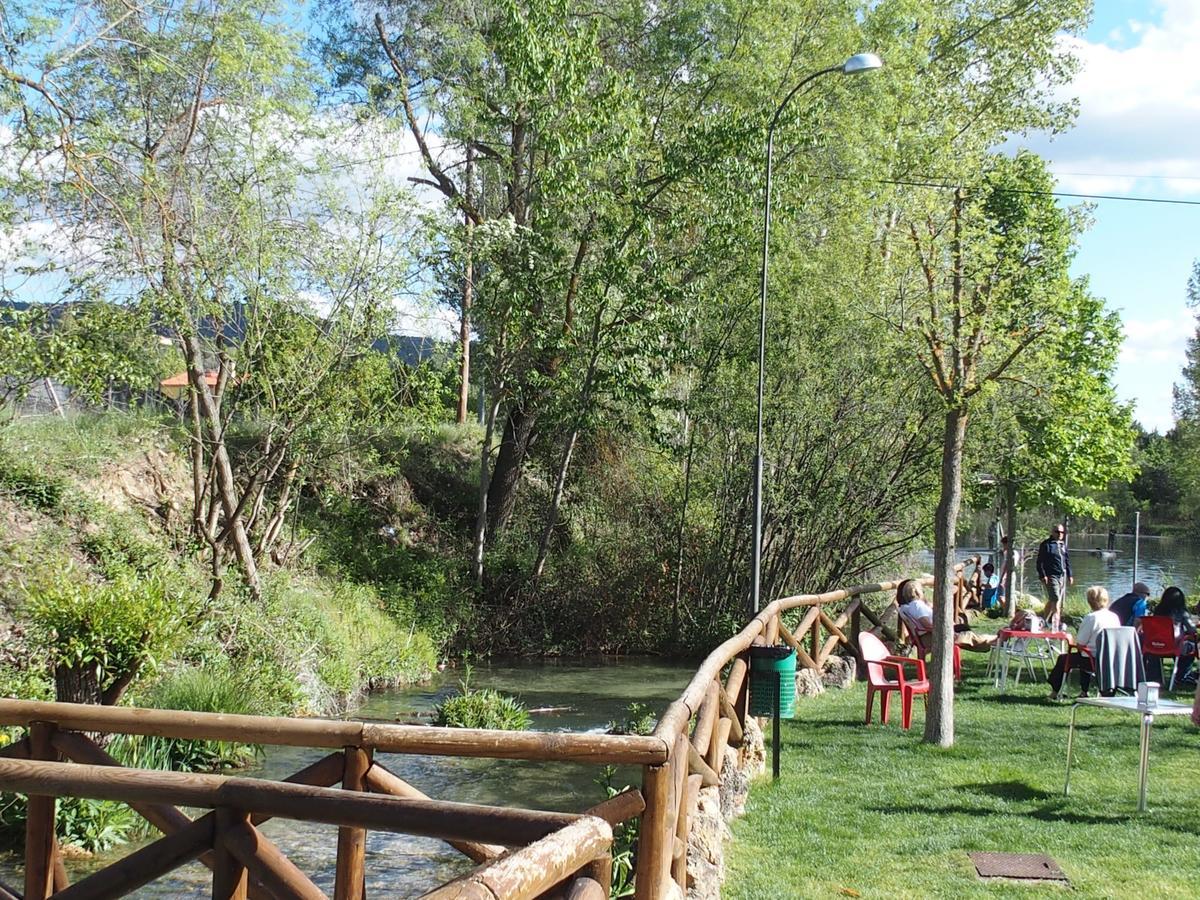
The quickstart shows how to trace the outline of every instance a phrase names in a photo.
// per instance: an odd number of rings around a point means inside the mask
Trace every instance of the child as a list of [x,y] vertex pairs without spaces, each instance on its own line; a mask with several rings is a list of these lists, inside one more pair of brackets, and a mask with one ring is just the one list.
[[994,564],[989,562],[983,566],[983,581],[981,597],[982,609],[986,611],[999,606],[1000,578],[995,572]]

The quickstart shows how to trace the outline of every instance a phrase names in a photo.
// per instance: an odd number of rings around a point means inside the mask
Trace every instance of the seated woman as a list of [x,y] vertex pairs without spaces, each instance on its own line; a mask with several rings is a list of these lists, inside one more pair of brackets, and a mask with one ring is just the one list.
[[[900,621],[909,632],[911,640],[917,647],[919,655],[923,657],[931,651],[932,646],[933,618],[933,609],[929,603],[925,601],[921,584],[916,580],[905,580],[898,585],[896,599]],[[991,635],[980,636],[974,633],[965,625],[955,625],[954,642],[956,646],[970,650],[983,651],[989,650],[995,637]]]
[[1110,596],[1104,587],[1094,586],[1087,590],[1086,599],[1092,611],[1084,617],[1080,624],[1076,638],[1070,642],[1076,648],[1059,656],[1049,676],[1049,681],[1052,688],[1051,699],[1059,699],[1068,665],[1080,671],[1081,697],[1087,694],[1093,672],[1091,657],[1078,648],[1085,648],[1093,655],[1096,651],[1097,639],[1101,631],[1108,628],[1120,627],[1121,623],[1119,617],[1108,609]]
[[914,641],[933,631],[933,608],[924,600],[922,586],[918,580],[908,579],[901,582],[897,589],[896,601],[901,621],[912,634]]
[[[1159,602],[1153,611],[1153,615],[1169,617],[1174,621],[1174,634],[1177,639],[1182,638],[1181,647],[1185,654],[1176,658],[1176,682],[1188,686],[1196,686],[1196,674],[1189,671],[1192,665],[1197,634],[1197,624],[1187,610],[1185,595],[1179,587],[1171,586],[1165,590]],[[1161,661],[1156,657],[1149,657],[1147,661],[1148,666],[1157,666],[1157,674],[1148,670],[1147,677],[1155,677],[1161,682]]]

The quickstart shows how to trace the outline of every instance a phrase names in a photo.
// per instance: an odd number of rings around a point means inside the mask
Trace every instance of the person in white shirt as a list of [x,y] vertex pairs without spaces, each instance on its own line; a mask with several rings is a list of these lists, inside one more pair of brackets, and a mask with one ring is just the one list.
[[1073,643],[1074,649],[1060,655],[1049,676],[1049,681],[1052,689],[1051,698],[1058,700],[1069,664],[1080,671],[1081,696],[1087,694],[1093,672],[1092,667],[1092,657],[1079,648],[1086,648],[1089,653],[1094,655],[1099,634],[1103,629],[1121,627],[1120,618],[1107,608],[1109,604],[1109,594],[1103,586],[1092,586],[1086,592],[1087,601],[1092,611],[1083,618]]

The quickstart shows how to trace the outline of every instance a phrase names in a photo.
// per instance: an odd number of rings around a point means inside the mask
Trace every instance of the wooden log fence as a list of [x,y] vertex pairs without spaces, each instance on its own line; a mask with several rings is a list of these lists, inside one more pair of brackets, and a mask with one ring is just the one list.
[[[902,639],[864,602],[868,596],[894,592],[899,582],[891,581],[775,600],[707,656],[681,695],[663,713],[652,736],[633,736],[454,729],[353,721],[246,716],[0,699],[0,725],[25,727],[28,736],[0,750],[0,790],[27,794],[24,898],[88,900],[123,896],[196,859],[211,869],[213,898],[315,900],[326,896],[259,828],[272,816],[337,826],[334,900],[366,900],[366,832],[376,830],[434,837],[446,842],[479,867],[423,896],[507,900],[547,897],[598,900],[609,895],[614,827],[639,818],[635,889],[638,900],[657,900],[687,887],[687,846],[702,789],[721,785],[727,747],[740,748],[745,740],[750,695],[749,654],[752,645],[783,643],[796,649],[799,664],[819,670],[839,650],[857,659],[857,635],[866,623],[891,641]],[[575,814],[435,801],[378,763],[380,752],[641,767],[642,785]],[[90,738],[94,734],[130,734],[324,749],[330,753],[282,781],[126,769]],[[163,834],[161,838],[70,885],[55,836],[56,798],[71,796],[125,802]],[[960,568],[955,591],[956,613],[966,602],[968,590]],[[209,810],[194,819],[179,807]],[[0,886],[0,898],[17,895]]]

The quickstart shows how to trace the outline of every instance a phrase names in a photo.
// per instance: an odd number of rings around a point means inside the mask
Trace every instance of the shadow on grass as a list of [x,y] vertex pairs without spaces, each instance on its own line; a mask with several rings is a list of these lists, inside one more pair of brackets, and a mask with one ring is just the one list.
[[[1142,821],[1143,814],[1138,814],[1133,811],[1103,814],[1091,814],[1067,805],[1076,802],[1071,798],[1060,798],[1046,806],[1021,812],[1019,816],[1044,822],[1077,825],[1127,826],[1132,822]],[[946,816],[955,815],[975,817],[994,817],[998,814],[996,808],[958,804],[938,805],[879,805],[863,807],[868,811],[893,815],[898,814],[918,816]],[[1188,820],[1188,814],[1182,810],[1163,814],[1183,816],[1181,821],[1165,820],[1163,815],[1154,817],[1153,826],[1187,835],[1195,835],[1195,830]],[[1053,794],[1042,792],[1047,798]]]
[[1018,801],[1051,800],[1055,795],[1051,792],[1041,789],[1020,781],[1005,781],[1001,782],[958,785],[959,789],[973,793],[1000,798],[1005,800]]

